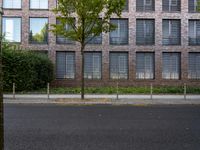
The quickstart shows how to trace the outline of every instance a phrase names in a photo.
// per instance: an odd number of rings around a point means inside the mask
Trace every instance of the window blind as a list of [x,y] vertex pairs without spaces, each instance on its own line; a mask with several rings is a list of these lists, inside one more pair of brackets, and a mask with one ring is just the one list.
[[110,78],[113,79],[128,79],[128,53],[121,53],[115,52],[111,52],[110,55]]

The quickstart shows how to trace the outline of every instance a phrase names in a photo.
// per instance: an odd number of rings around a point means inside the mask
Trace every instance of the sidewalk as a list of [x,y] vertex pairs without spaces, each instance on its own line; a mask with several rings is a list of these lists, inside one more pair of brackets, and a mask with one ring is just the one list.
[[14,99],[12,94],[4,94],[4,103],[16,103],[45,104],[100,104],[121,105],[125,104],[140,105],[161,105],[165,104],[170,105],[179,105],[177,104],[183,105],[185,104],[200,105],[200,95],[187,95],[185,100],[183,95],[153,95],[151,100],[151,95],[119,95],[117,100],[117,95],[85,95],[85,100],[81,100],[80,98],[81,96],[76,94],[72,95],[61,95],[51,94],[48,100],[48,96],[45,94],[29,94],[31,95],[25,94],[21,95],[19,94],[15,95],[15,99]]

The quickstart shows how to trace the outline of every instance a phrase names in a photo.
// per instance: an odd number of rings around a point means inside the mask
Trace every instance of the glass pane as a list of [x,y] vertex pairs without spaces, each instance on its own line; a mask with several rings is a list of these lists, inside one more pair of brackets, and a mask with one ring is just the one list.
[[21,7],[21,0],[4,0],[3,3],[3,7],[6,8],[11,8],[12,10],[12,8],[16,9],[20,9]]
[[48,9],[48,0],[30,0],[30,8],[33,9]]
[[128,44],[128,20],[126,19],[111,19],[111,23],[116,25],[117,26],[115,30],[111,32],[110,33],[110,44],[119,45],[123,45]]
[[6,40],[9,42],[21,42],[21,18],[3,18],[3,35],[4,35]]
[[48,18],[30,18],[30,25],[29,38],[29,42],[32,43],[40,43],[47,44],[48,38]]

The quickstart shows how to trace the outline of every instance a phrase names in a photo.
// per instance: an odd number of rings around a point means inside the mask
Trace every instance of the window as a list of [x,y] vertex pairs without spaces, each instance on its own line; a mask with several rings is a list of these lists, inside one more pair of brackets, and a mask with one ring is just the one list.
[[14,9],[21,9],[21,0],[4,0],[3,3],[3,8]]
[[188,68],[189,66],[188,71],[188,78],[191,79],[200,79],[200,53],[189,53],[189,63]]
[[181,0],[165,0],[161,1],[163,2],[163,11],[180,11],[181,9]]
[[[61,35],[56,35],[56,43],[59,44],[72,44],[75,42],[71,40],[70,39],[65,37]],[[65,30],[71,30],[72,26],[71,28],[69,25],[66,25],[65,28]],[[57,24],[61,24],[59,20],[57,18],[56,23]]]
[[152,0],[144,0],[146,6],[151,6],[152,4]]
[[154,79],[154,53],[144,52],[139,52],[137,53],[136,54],[136,78],[139,79]]
[[56,52],[56,78],[59,79],[74,79],[75,77],[75,53],[73,52]]
[[48,0],[30,0],[30,9],[48,9]]
[[200,20],[189,20],[189,45],[200,45]]
[[188,5],[189,9],[189,12],[200,12],[200,0],[188,0],[189,7]]
[[88,38],[88,42],[89,40],[88,44],[102,44],[102,34],[100,34],[100,35],[93,38],[91,37]]
[[101,79],[101,63],[102,65],[101,58],[101,53],[99,52],[85,52],[84,55],[85,59],[84,66],[85,70],[84,74],[84,78],[89,79]]
[[155,9],[155,0],[136,0],[136,11],[154,11]]
[[110,44],[115,45],[127,45],[128,43],[128,19],[111,19],[111,23],[117,26],[117,27],[114,31],[110,32]]
[[121,53],[115,52],[111,52],[110,55],[110,78],[113,79],[128,79],[128,53]]
[[155,21],[154,20],[146,19],[137,19],[136,24],[136,44],[139,45],[153,45],[155,42],[155,33],[154,29],[155,23],[154,23]]
[[21,18],[17,18],[3,17],[3,35],[5,36],[5,40],[7,40],[9,42],[21,42]]
[[125,2],[124,11],[128,11],[129,4],[128,0],[125,0]]
[[180,20],[163,20],[163,45],[180,45],[181,43],[181,25]]
[[47,44],[48,42],[48,18],[30,18],[30,23],[29,38],[29,43],[34,44]]
[[162,63],[163,68],[162,75],[163,79],[180,79],[180,53],[163,53],[163,62],[162,60],[163,65]]

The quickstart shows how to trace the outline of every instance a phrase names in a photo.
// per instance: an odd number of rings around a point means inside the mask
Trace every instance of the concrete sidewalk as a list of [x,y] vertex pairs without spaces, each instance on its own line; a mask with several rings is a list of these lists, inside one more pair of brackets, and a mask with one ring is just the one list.
[[28,103],[55,104],[112,104],[121,105],[125,104],[142,105],[157,105],[168,104],[168,105],[172,104],[176,105],[181,104],[179,105],[189,104],[200,105],[200,95],[187,95],[185,100],[184,95],[153,95],[151,100],[151,95],[119,95],[117,100],[117,95],[85,95],[85,100],[80,100],[80,95],[74,94],[75,95],[71,95],[65,94],[67,95],[61,95],[51,94],[48,100],[48,96],[45,94],[26,94],[21,95],[19,94],[15,95],[15,99],[13,99],[13,95],[9,94],[5,94],[4,97],[4,103]]

